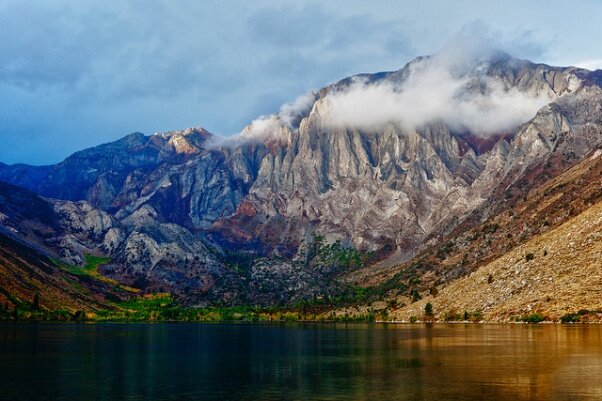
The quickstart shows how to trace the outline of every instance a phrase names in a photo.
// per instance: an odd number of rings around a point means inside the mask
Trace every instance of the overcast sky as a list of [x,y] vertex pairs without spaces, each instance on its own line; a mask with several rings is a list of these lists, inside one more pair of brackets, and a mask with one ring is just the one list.
[[62,1],[0,0],[0,162],[41,164],[55,163],[77,150],[116,139],[135,131],[150,133],[199,126],[224,136],[236,133],[257,116],[277,111],[281,104],[351,74],[397,69],[416,56],[434,53],[467,25],[477,25],[484,36],[499,41],[516,56],[550,64],[602,68],[602,1],[509,1],[499,2],[469,1],[329,1],[325,2],[275,1]]

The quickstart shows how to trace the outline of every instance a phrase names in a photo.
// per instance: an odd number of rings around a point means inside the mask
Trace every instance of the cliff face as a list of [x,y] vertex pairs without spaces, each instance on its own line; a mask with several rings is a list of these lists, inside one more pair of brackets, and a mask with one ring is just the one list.
[[[352,77],[316,92],[310,108],[287,120],[278,116],[263,122],[262,135],[256,135],[258,124],[250,125],[236,140],[218,141],[202,128],[151,135],[133,134],[115,142],[82,151],[53,166],[0,165],[0,179],[62,201],[47,201],[57,218],[52,229],[69,234],[45,244],[66,260],[78,262],[77,257],[90,250],[110,255],[112,262],[104,268],[105,274],[142,287],[171,290],[193,302],[237,298],[260,287],[267,267],[280,277],[273,293],[281,294],[285,285],[292,289],[289,261],[298,259],[317,233],[330,242],[337,240],[361,250],[381,251],[403,260],[438,241],[476,212],[482,221],[522,189],[527,190],[535,175],[553,177],[602,145],[602,94],[600,74],[579,69],[552,67],[502,56],[447,71],[461,91],[451,99],[461,105],[452,109],[462,114],[477,100],[489,103],[479,109],[494,121],[495,94],[538,105],[528,117],[509,127],[479,131],[479,125],[460,126],[452,114],[407,125],[402,118],[366,125],[336,120],[340,99],[361,88],[368,97],[373,89],[390,90],[393,98],[405,100],[401,115],[411,119],[424,111],[415,81],[430,79],[437,83],[436,74],[424,75],[434,63],[430,58],[418,58],[399,71]],[[231,256],[234,252],[279,259],[249,265],[243,273]],[[313,285],[300,291],[313,296],[321,293],[316,273],[308,270],[298,273]],[[414,92],[417,97],[415,105],[405,99]],[[506,101],[506,105],[524,113],[521,107]],[[282,299],[281,295],[263,296],[266,300]],[[484,119],[476,113],[473,120]]]
[[[587,73],[573,68],[562,69],[511,60],[489,65],[489,70],[471,76],[469,96],[481,92],[481,86],[473,83],[486,78],[508,89],[518,90],[529,97],[545,97],[550,101],[528,120],[508,131],[484,135],[454,131],[444,121],[432,121],[418,127],[408,128],[398,123],[387,123],[375,130],[331,126],[328,122],[332,104],[327,92],[315,102],[309,114],[294,131],[285,131],[286,145],[263,158],[255,181],[245,199],[244,206],[233,215],[214,223],[214,228],[236,244],[254,237],[274,246],[295,244],[314,229],[331,239],[348,238],[358,247],[373,249],[391,242],[404,253],[419,249],[426,237],[449,230],[468,213],[484,203],[497,189],[505,187],[524,176],[536,164],[549,160],[550,170],[565,168],[602,143],[600,112],[602,93],[599,86],[587,84]],[[402,82],[408,75],[407,67],[401,71],[369,78],[370,82]],[[346,83],[339,83],[328,90],[335,91]]]

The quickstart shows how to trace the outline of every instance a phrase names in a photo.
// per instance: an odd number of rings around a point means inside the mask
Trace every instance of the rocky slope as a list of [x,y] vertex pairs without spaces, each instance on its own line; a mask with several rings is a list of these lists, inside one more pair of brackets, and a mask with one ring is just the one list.
[[91,312],[96,310],[112,308],[112,302],[127,299],[131,293],[112,284],[84,275],[69,273],[55,264],[52,260],[38,252],[0,233],[0,303],[2,310],[9,313],[17,307],[24,305],[32,305],[36,296],[40,308],[48,310],[63,310],[73,313],[77,311]]
[[[456,101],[487,99],[496,94],[544,103],[522,122],[494,133],[463,129],[441,117],[411,126],[395,120],[372,126],[333,123],[338,97],[348,95],[361,82],[361,88],[393,88],[394,97],[405,92],[437,59],[420,57],[398,71],[351,77],[316,92],[309,108],[288,119],[278,116],[249,125],[237,139],[219,142],[202,128],[152,135],[133,134],[116,142],[81,151],[54,166],[0,165],[0,178],[59,201],[46,201],[60,218],[46,224],[60,234],[30,242],[52,248],[61,258],[77,262],[73,248],[100,251],[112,258],[102,272],[139,288],[169,290],[192,304],[211,302],[275,302],[316,297],[337,290],[329,287],[333,271],[343,274],[339,268],[321,265],[307,257],[319,236],[330,244],[338,240],[344,251],[377,252],[374,260],[390,257],[405,261],[446,238],[458,228],[467,229],[487,220],[525,192],[578,163],[602,144],[602,74],[581,69],[552,67],[497,55],[475,64],[455,66],[449,73],[462,90]],[[353,277],[378,277],[365,268]],[[466,268],[449,276],[466,274]],[[262,122],[263,132],[256,131]]]
[[75,202],[45,199],[28,190],[9,184],[0,181],[0,232],[46,255],[60,259],[69,264],[81,265],[84,261],[84,254],[106,254],[111,252],[114,245],[122,235],[120,230],[114,226],[114,220],[108,213],[95,208],[84,201]]
[[537,313],[551,320],[558,320],[564,315],[582,310],[602,313],[602,207],[601,201],[557,228],[537,236],[484,266],[468,276],[453,282],[441,289],[436,296],[431,296],[392,313],[391,318],[409,320],[410,316],[423,316],[425,304],[431,301],[438,320],[444,320],[445,312],[449,316],[462,315],[464,311],[480,311],[484,319],[506,321]]

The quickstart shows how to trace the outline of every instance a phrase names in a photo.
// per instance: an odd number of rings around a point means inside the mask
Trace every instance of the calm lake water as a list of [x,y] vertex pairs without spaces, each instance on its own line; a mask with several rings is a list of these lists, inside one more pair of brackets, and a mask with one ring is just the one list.
[[2,322],[0,326],[0,400],[310,400],[602,400],[602,327],[574,325],[472,325],[298,324],[80,324],[25,323]]

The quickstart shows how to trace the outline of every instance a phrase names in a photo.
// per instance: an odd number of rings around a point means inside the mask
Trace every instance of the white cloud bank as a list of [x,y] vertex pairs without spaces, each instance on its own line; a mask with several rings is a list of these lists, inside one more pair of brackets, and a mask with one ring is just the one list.
[[444,52],[412,64],[408,78],[398,85],[389,81],[369,83],[361,79],[354,80],[349,87],[328,96],[329,116],[324,121],[325,125],[372,130],[377,130],[389,123],[397,123],[407,129],[414,129],[432,121],[442,121],[455,131],[466,131],[483,136],[509,130],[532,118],[539,109],[552,100],[546,94],[527,94],[515,88],[506,89],[502,83],[482,73],[488,61],[474,56],[478,53],[467,53],[466,50],[451,52],[448,47]]
[[281,106],[278,114],[262,115],[255,119],[240,132],[227,138],[215,138],[213,142],[213,146],[230,146],[242,143],[268,140],[281,138],[289,130],[293,130],[296,123],[299,118],[309,112],[315,100],[315,95],[311,92],[309,92]]

